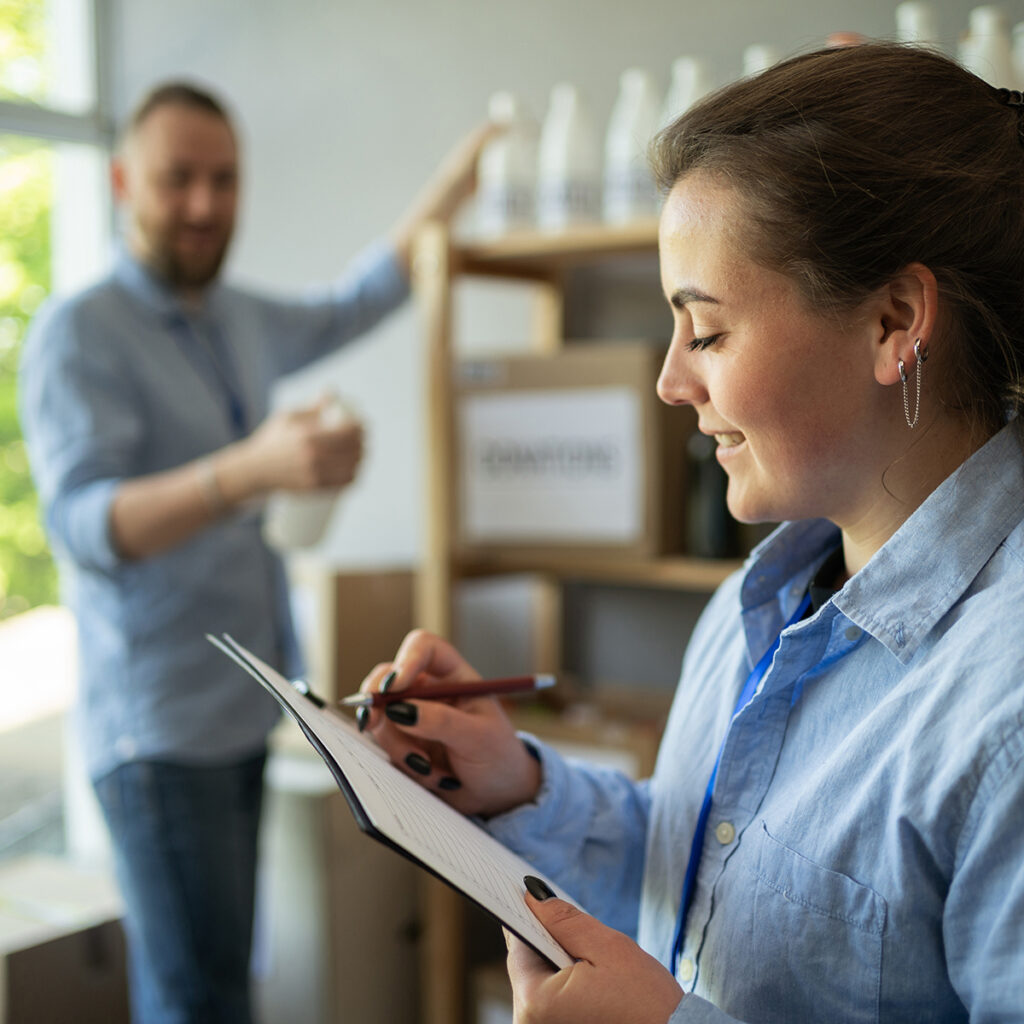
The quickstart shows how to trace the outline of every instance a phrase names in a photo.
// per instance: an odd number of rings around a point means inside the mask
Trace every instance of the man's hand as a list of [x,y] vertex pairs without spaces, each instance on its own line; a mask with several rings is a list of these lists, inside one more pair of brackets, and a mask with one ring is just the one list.
[[234,479],[230,465],[224,468],[222,488],[233,498],[232,485],[242,490],[240,497],[258,496],[275,490],[304,491],[345,487],[354,480],[363,452],[363,427],[352,418],[336,425],[325,425],[323,421],[323,403],[306,409],[273,413],[240,445]]
[[460,141],[445,157],[393,231],[392,236],[399,260],[408,271],[412,241],[416,233],[423,224],[430,220],[449,221],[464,200],[475,191],[477,179],[477,165],[481,151],[487,142],[503,131],[503,127],[491,122],[485,122]]
[[[520,939],[507,932],[508,969],[513,991],[515,1024],[646,1024],[666,1024],[684,994],[670,973],[625,935],[606,926],[562,900],[552,897],[541,900],[528,893],[526,899],[530,908],[547,930],[577,962],[557,972]],[[548,888],[537,880],[529,883],[542,894]]]

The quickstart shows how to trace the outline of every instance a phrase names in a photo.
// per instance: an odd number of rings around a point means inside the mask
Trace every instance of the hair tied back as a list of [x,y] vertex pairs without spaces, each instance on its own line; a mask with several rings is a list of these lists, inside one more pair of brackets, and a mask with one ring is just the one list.
[[1022,146],[1024,146],[1024,95],[1021,91],[1003,88],[995,89],[997,102],[1011,108],[1015,111],[1018,119],[1018,135]]

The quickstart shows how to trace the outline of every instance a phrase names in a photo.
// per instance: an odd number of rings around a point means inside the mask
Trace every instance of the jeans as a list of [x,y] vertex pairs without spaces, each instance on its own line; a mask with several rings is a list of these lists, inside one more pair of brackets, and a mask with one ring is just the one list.
[[132,1011],[135,1024],[252,1024],[249,976],[257,843],[265,752],[237,764],[206,766],[143,761],[124,764],[93,783],[112,838],[118,880],[126,906],[125,922],[129,949]]

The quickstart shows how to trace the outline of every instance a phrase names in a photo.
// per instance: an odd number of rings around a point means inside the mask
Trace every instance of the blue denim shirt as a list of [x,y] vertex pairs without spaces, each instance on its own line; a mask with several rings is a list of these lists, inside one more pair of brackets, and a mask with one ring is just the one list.
[[77,617],[80,658],[79,714],[88,769],[97,778],[127,760],[147,758],[223,761],[258,751],[277,716],[274,704],[228,665],[203,634],[228,632],[269,662],[295,672],[295,650],[282,566],[263,542],[258,508],[235,514],[160,555],[136,561],[123,560],[112,545],[109,527],[110,500],[123,480],[176,467],[240,438],[265,418],[272,382],[367,330],[408,295],[408,283],[389,247],[369,249],[333,289],[307,301],[277,301],[221,284],[210,287],[198,312],[185,309],[171,291],[123,252],[109,277],[78,296],[50,302],[33,321],[23,356],[20,384],[22,423],[50,537],[60,562],[63,594]]
[[807,1022],[1024,1022],[1024,460],[1019,423],[1010,424],[944,482],[842,590],[810,617],[786,629],[759,695],[730,723],[736,697],[752,667],[778,634],[839,534],[824,520],[784,524],[712,598],[691,640],[653,778],[637,785],[613,773],[569,763],[541,744],[545,780],[537,801],[489,823],[493,833],[548,873],[605,922],[630,933],[663,964],[669,965],[683,878],[700,805],[718,747],[725,741],[677,978],[687,994],[671,1018],[673,1024],[692,1021]]

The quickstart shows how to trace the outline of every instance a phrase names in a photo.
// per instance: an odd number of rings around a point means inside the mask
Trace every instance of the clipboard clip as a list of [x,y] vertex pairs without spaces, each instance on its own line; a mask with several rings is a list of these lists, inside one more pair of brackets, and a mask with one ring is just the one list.
[[305,680],[297,678],[290,680],[291,687],[311,701],[317,708],[325,708],[325,701],[314,693],[307,682]]

